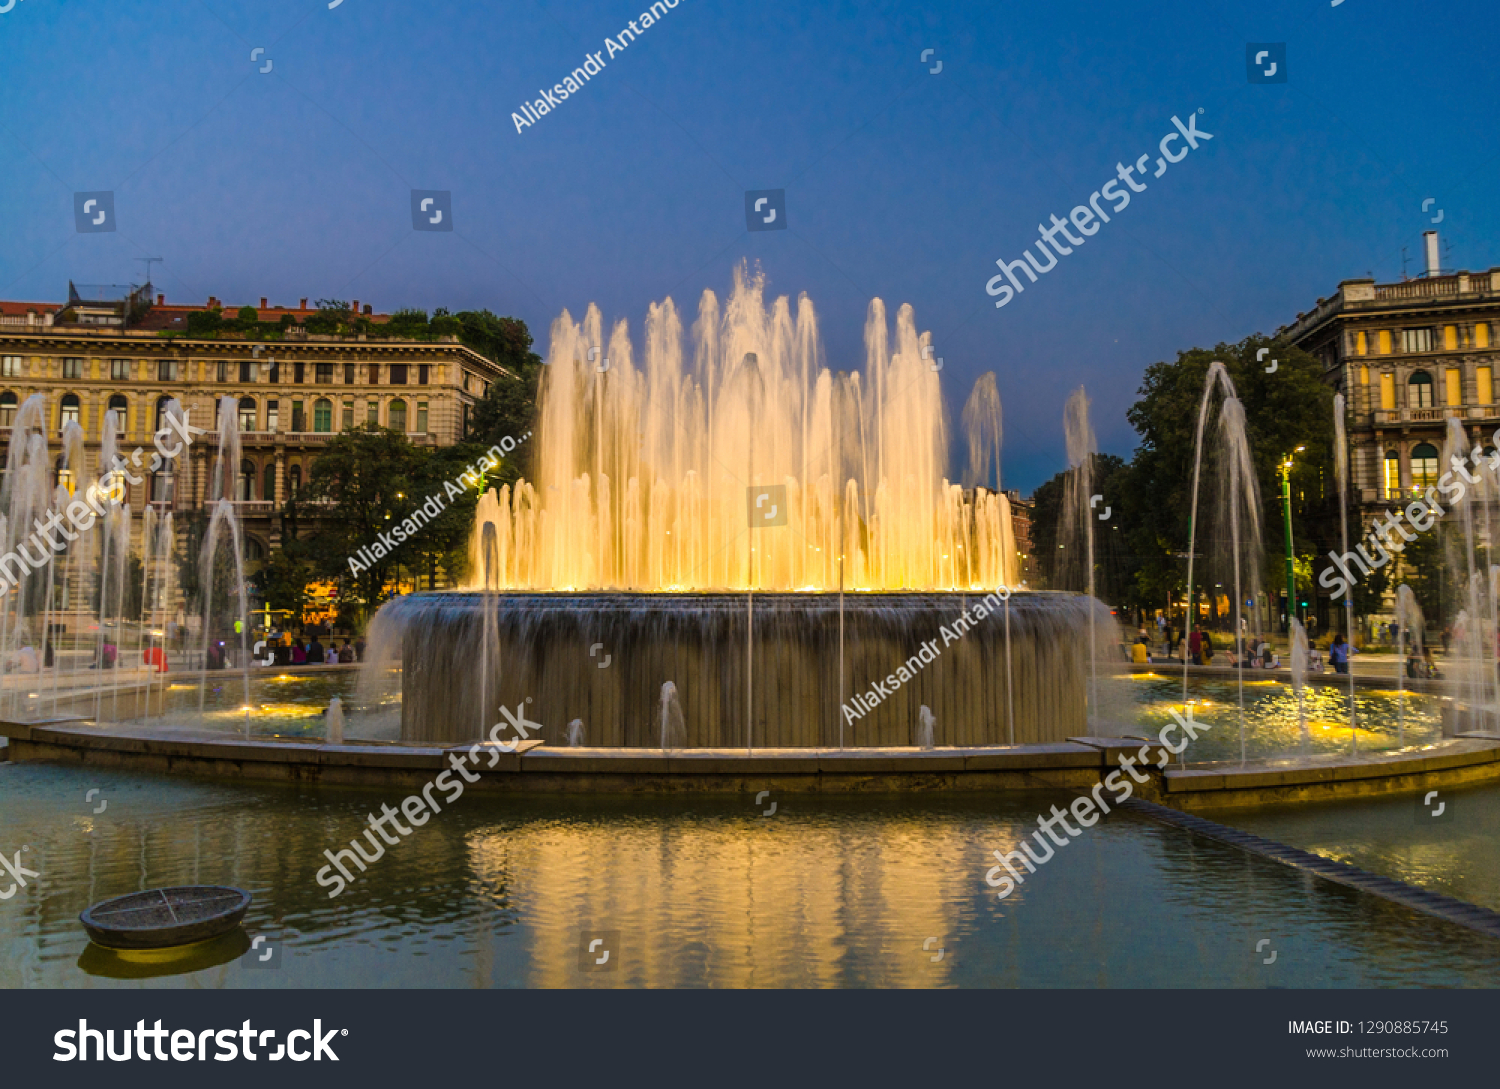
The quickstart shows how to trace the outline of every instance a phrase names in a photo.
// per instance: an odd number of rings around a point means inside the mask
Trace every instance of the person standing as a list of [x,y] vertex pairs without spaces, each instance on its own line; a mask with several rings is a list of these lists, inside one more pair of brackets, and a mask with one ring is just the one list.
[[1335,634],[1329,648],[1329,661],[1337,674],[1347,674],[1349,669],[1349,658],[1352,648],[1343,638],[1342,634]]
[[1187,644],[1188,654],[1193,665],[1202,665],[1201,649],[1202,637],[1200,631],[1195,628],[1189,633]]

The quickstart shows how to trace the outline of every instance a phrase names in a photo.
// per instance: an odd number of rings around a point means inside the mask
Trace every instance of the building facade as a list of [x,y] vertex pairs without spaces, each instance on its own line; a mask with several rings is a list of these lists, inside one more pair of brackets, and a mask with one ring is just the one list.
[[1493,449],[1492,435],[1500,423],[1500,406],[1496,402],[1495,374],[1500,362],[1500,267],[1484,272],[1444,272],[1436,267],[1436,232],[1428,232],[1428,273],[1417,279],[1382,285],[1369,278],[1342,281],[1335,293],[1276,335],[1322,360],[1326,381],[1345,396],[1350,464],[1351,508],[1360,514],[1360,528],[1435,484],[1445,468],[1439,464],[1450,419],[1458,421],[1472,445]]
[[241,448],[233,495],[244,533],[248,570],[280,545],[282,507],[307,479],[322,448],[339,432],[366,422],[392,428],[418,445],[447,446],[465,438],[474,408],[493,382],[509,376],[499,365],[449,337],[433,342],[378,338],[378,326],[386,317],[356,306],[350,315],[368,319],[373,335],[329,336],[309,334],[301,323],[317,311],[267,306],[264,298],[256,309],[261,321],[281,323],[278,339],[259,342],[220,334],[220,339],[192,339],[183,334],[188,313],[218,308],[216,298],[204,306],[170,306],[162,295],[141,314],[138,290],[116,304],[80,302],[72,291],[69,304],[0,303],[0,437],[8,444],[19,407],[38,392],[46,398],[48,443],[57,462],[56,481],[71,483],[74,471],[62,468],[60,434],[68,421],[77,421],[84,435],[87,480],[97,475],[106,414],[116,412],[116,447],[126,459],[139,446],[148,461],[169,400],[179,400],[191,424],[211,432],[196,436],[174,480],[133,466],[127,495],[133,512],[132,547],[138,550],[142,513],[148,504],[182,514],[208,507],[222,398],[229,397],[239,425]]

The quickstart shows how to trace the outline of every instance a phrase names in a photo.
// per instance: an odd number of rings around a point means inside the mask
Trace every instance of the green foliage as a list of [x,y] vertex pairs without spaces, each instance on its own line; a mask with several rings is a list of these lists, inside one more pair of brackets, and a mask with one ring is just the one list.
[[253,327],[259,323],[259,316],[256,308],[249,306],[243,306],[238,310],[237,315],[238,322],[241,327]]
[[187,334],[192,337],[208,338],[216,336],[223,329],[222,311],[217,307],[210,310],[190,312],[187,317]]
[[[440,566],[447,574],[460,574],[479,492],[469,487],[450,497],[443,486],[476,457],[473,447],[432,448],[413,446],[404,435],[384,428],[362,425],[332,438],[312,466],[309,480],[295,505],[315,513],[316,528],[305,544],[315,573],[341,582],[349,597],[370,608],[378,605],[399,567],[414,573],[430,573]],[[439,515],[399,540],[395,531],[433,495],[443,504]],[[348,559],[359,555],[361,547],[373,562],[366,570],[353,570]]]
[[253,591],[267,607],[276,610],[287,610],[290,614],[285,623],[293,627],[300,625],[309,599],[307,587],[314,577],[312,565],[299,557],[303,550],[296,547],[294,542],[287,542],[293,545],[273,552],[251,580]]
[[303,323],[308,333],[318,335],[336,335],[346,329],[346,324],[352,320],[350,305],[349,301],[332,299],[318,299],[315,304],[317,308],[317,312],[307,317]]
[[[1332,475],[1333,454],[1332,391],[1323,380],[1321,364],[1310,355],[1256,334],[1236,344],[1181,352],[1175,362],[1159,362],[1146,369],[1138,399],[1126,415],[1142,438],[1132,465],[1132,488],[1124,503],[1127,522],[1135,527],[1132,544],[1137,583],[1145,600],[1160,607],[1167,592],[1184,589],[1186,565],[1174,554],[1188,549],[1196,430],[1208,365],[1216,359],[1225,363],[1245,410],[1246,429],[1262,500],[1261,537],[1268,551],[1262,564],[1269,592],[1285,582],[1272,574],[1284,571],[1284,524],[1277,468],[1281,456],[1302,445],[1306,450],[1295,455],[1291,484],[1294,540],[1299,551],[1322,555],[1337,538],[1337,512]],[[1205,514],[1212,481],[1211,465],[1205,464],[1200,490],[1200,518]],[[1277,370],[1269,375],[1257,353],[1263,347],[1278,361]],[[1207,554],[1210,543],[1199,537],[1199,555]]]

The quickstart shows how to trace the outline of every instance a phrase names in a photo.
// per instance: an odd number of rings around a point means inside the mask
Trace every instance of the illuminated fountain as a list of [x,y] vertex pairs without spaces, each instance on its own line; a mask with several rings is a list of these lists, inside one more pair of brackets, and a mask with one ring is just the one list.
[[[981,378],[963,411],[969,459],[965,483],[951,483],[945,470],[950,442],[936,353],[909,305],[897,310],[894,337],[880,299],[867,308],[864,370],[836,373],[825,366],[812,301],[765,300],[763,279],[739,269],[726,302],[705,290],[689,330],[670,299],[650,307],[640,352],[622,320],[608,330],[596,306],[578,323],[566,311],[554,322],[541,384],[533,478],[481,496],[471,552],[471,593],[413,594],[384,606],[372,627],[364,701],[396,677],[388,663],[401,659],[403,740],[478,739],[498,721],[497,706],[522,706],[548,744],[568,745],[570,719],[586,721],[591,744],[654,747],[735,747],[909,744],[933,731],[937,745],[1051,741],[1085,731],[1092,606],[1082,596],[1029,593],[1013,597],[951,646],[942,630],[971,604],[1017,581],[1018,561],[1007,501],[999,489],[1000,397],[993,373]],[[849,700],[897,674],[913,675],[867,711]],[[931,663],[917,657],[925,642],[937,646]]]

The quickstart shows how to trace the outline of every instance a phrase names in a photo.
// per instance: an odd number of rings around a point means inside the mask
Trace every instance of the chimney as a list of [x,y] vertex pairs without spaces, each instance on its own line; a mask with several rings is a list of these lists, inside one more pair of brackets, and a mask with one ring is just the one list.
[[1438,231],[1426,231],[1423,236],[1426,261],[1426,273],[1428,277],[1438,276],[1441,272],[1439,254]]
[[352,311],[357,314],[359,313],[360,309],[360,304],[357,299],[353,301],[352,307]]
[[267,297],[261,297],[259,309],[263,310],[268,309],[267,301]]
[[303,311],[307,311],[307,303],[308,301],[305,297],[300,299],[299,309]]
[[164,305],[165,299],[164,293],[158,293],[157,298],[157,305]]
[[371,315],[373,309],[371,304],[366,304],[363,313],[367,315]]
[[216,297],[210,295],[208,302],[208,308],[212,309],[219,306],[219,303]]

